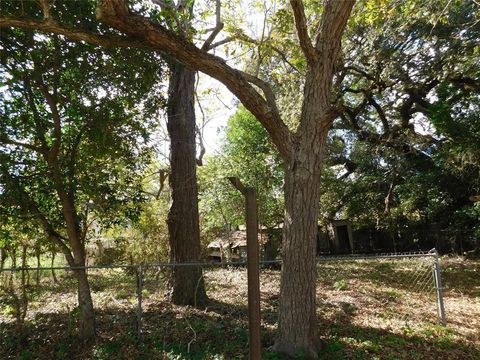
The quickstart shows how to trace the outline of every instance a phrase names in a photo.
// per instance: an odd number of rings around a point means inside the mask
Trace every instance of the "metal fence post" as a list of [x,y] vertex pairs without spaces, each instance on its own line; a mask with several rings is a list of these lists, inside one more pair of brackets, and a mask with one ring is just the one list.
[[138,341],[141,341],[142,337],[142,329],[141,331],[142,323],[142,292],[143,282],[142,269],[142,265],[138,265],[136,273],[137,295],[137,307],[136,318],[137,324],[136,322],[137,337]]
[[433,270],[434,276],[435,286],[437,294],[437,308],[439,320],[442,325],[446,325],[446,320],[444,303],[443,294],[443,290],[441,278],[441,268],[440,268],[438,252],[435,249],[435,254],[433,266]]

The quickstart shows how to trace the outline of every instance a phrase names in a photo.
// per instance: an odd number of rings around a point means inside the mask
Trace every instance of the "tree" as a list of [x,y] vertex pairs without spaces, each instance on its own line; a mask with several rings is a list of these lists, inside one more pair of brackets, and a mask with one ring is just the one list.
[[229,120],[225,131],[226,135],[223,145],[218,155],[211,156],[206,159],[206,164],[199,170],[200,188],[200,202],[206,230],[212,231],[216,236],[220,230],[227,231],[232,230],[239,225],[244,223],[244,200],[240,193],[227,181],[221,181],[230,176],[238,177],[246,186],[254,187],[257,191],[257,195],[259,223],[268,228],[273,228],[283,221],[284,206],[283,197],[283,169],[281,159],[270,140],[268,134],[258,121],[242,106]]
[[[173,58],[168,58],[169,80],[167,110],[167,128],[170,139],[170,169],[169,180],[171,195],[171,204],[167,220],[169,236],[170,254],[170,261],[174,263],[198,262],[200,258],[200,235],[198,201],[196,143],[197,127],[195,113],[195,88],[196,72]],[[173,303],[183,305],[203,305],[206,300],[206,295],[201,266],[181,266],[172,268],[170,276],[170,298]],[[162,24],[180,37],[191,40],[193,35],[192,21],[193,1],[178,0],[177,3],[159,0],[153,1],[161,6],[163,16]]]
[[[338,91],[344,98],[345,113],[333,124],[334,132],[345,141],[344,164],[354,165],[356,176],[352,181],[352,197],[346,211],[358,218],[384,220],[391,216],[395,223],[417,224],[425,227],[434,223],[442,229],[472,227],[476,220],[474,214],[466,216],[474,204],[468,198],[478,191],[478,163],[472,145],[478,141],[478,113],[479,72],[477,64],[480,24],[478,20],[480,6],[473,1],[405,2],[399,6],[366,0],[363,5],[367,10],[364,14],[353,17],[344,46],[346,50],[339,74],[344,80]],[[373,205],[366,211],[364,204],[367,195]]]
[[298,41],[306,63],[302,107],[297,129],[290,130],[279,112],[274,93],[266,81],[231,67],[222,59],[208,52],[211,47],[198,48],[188,39],[169,30],[154,19],[139,15],[129,8],[125,0],[102,0],[98,2],[96,14],[100,22],[118,31],[123,35],[101,33],[59,23],[58,14],[50,10],[55,8],[46,0],[41,2],[43,9],[42,15],[32,18],[4,16],[0,19],[0,27],[21,27],[62,34],[71,38],[109,46],[121,46],[144,47],[167,53],[193,70],[201,71],[223,83],[264,126],[282,157],[285,165],[285,220],[283,244],[283,260],[278,334],[275,349],[280,352],[292,355],[302,351],[307,357],[317,358],[316,316],[315,309],[315,284],[316,274],[315,249],[320,188],[320,170],[324,157],[328,130],[340,111],[331,102],[332,82],[341,47],[341,38],[355,1],[325,0],[320,20],[314,23],[314,42],[310,36],[303,4],[300,0],[292,0],[290,4],[293,12]]
[[[1,32],[2,58],[2,80],[9,85],[3,92],[0,131],[0,181],[2,208],[7,204],[7,210],[16,217],[25,216],[33,219],[42,228],[50,242],[61,249],[70,267],[85,266],[85,245],[92,212],[107,221],[135,215],[136,209],[135,201],[141,200],[138,176],[149,147],[146,142],[153,123],[148,119],[150,104],[156,110],[158,106],[158,95],[152,99],[147,95],[161,75],[157,62],[152,62],[139,51],[119,50],[106,51],[87,45],[62,40],[56,35],[39,37],[30,31],[8,29]],[[80,336],[86,340],[94,335],[95,326],[93,306],[87,275],[85,269],[74,269],[74,274],[78,283],[78,300],[80,312]],[[138,78],[132,67],[148,72],[150,76]],[[139,112],[138,103],[142,103],[143,111]]]

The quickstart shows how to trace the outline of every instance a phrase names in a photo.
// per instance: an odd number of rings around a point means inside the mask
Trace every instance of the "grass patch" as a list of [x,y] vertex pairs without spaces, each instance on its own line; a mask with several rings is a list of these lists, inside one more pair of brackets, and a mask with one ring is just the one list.
[[[17,333],[11,299],[5,294],[0,295],[0,359],[9,359],[243,359],[248,358],[247,275],[244,268],[207,270],[205,276],[210,302],[205,310],[168,304],[164,299],[166,273],[146,274],[143,291],[143,340],[139,343],[135,337],[136,299],[135,275],[121,270],[96,270],[89,273],[97,318],[98,332],[94,344],[82,345],[75,336],[75,327],[78,320],[75,280],[68,271],[57,271],[58,283],[54,283],[50,272],[42,272],[41,284],[38,288],[33,280],[27,290],[29,308],[22,334]],[[319,322],[318,334],[323,345],[320,359],[480,359],[480,309],[479,305],[480,293],[480,262],[451,259],[442,259],[443,274],[448,327],[438,325],[435,293],[429,290],[419,291],[413,287],[415,276],[418,272],[418,261],[377,260],[334,262],[322,262],[318,267],[317,298]],[[267,351],[274,341],[278,307],[280,274],[278,270],[264,269],[261,274],[262,339],[264,359],[284,359],[280,355]]]

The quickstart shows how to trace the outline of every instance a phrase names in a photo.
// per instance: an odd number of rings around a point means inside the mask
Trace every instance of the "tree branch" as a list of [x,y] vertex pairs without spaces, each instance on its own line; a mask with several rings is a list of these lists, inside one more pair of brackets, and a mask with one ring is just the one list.
[[204,43],[201,48],[203,50],[209,50],[212,43],[223,28],[224,24],[221,20],[221,4],[220,0],[216,0],[216,24],[211,33]]
[[39,0],[40,7],[42,8],[43,16],[43,17],[45,21],[50,21],[52,18],[51,13],[50,9],[51,11],[52,2],[51,4],[50,0]]
[[284,159],[289,159],[292,143],[292,134],[279,115],[278,111],[262,97],[246,77],[244,73],[227,65],[223,59],[198,48],[191,42],[147,18],[131,13],[125,0],[98,0],[97,19],[127,35],[128,36],[102,35],[92,32],[69,28],[52,21],[48,22],[22,18],[0,17],[0,27],[16,27],[60,34],[77,41],[82,41],[105,47],[122,47],[147,48],[169,54],[188,67],[202,72],[214,78],[224,84],[262,124],[270,135],[275,145]]
[[[283,51],[276,47],[270,44],[261,43],[257,40],[250,37],[244,33],[239,30],[234,36],[224,39],[230,41],[236,39],[259,46],[265,46],[277,53],[282,59],[285,63],[286,63],[294,70],[299,73],[301,73],[299,69],[289,61],[286,55]],[[216,43],[211,46],[218,44]]]
[[[252,80],[246,74],[227,65],[223,59],[203,51],[190,42],[159,24],[153,22],[146,18],[130,13],[124,0],[101,0],[97,9],[97,15],[99,20],[131,36],[137,37],[152,48],[171,54],[180,62],[191,68],[202,72],[222,82],[245,106],[262,124],[270,135],[279,152],[285,159],[289,157],[292,145],[291,132],[282,120],[276,108],[267,100],[263,99],[251,84]],[[271,98],[267,91],[264,96]],[[262,90],[266,90],[262,84]]]
[[309,63],[315,63],[318,59],[318,55],[315,48],[312,43],[311,39],[308,33],[308,30],[306,22],[306,18],[303,4],[301,0],[289,0],[292,8],[298,37],[301,48],[306,58]]
[[17,141],[8,138],[6,135],[0,134],[0,144],[6,144],[18,146],[34,151],[38,153],[43,154],[43,150],[41,147],[30,144]]
[[382,108],[374,98],[373,95],[371,95],[369,100],[369,104],[372,105],[375,109],[382,123],[383,129],[385,133],[389,131],[390,127],[386,116],[385,113]]
[[341,47],[341,41],[342,35],[351,11],[356,0],[325,0],[324,8],[317,32],[315,44],[315,49],[321,54],[322,58],[326,63],[325,65],[333,69],[334,63],[338,57]]
[[37,85],[39,89],[45,98],[50,109],[52,118],[54,125],[53,138],[53,144],[49,151],[49,155],[48,155],[50,159],[56,159],[58,156],[60,150],[61,144],[62,133],[61,128],[61,121],[57,105],[57,101],[54,95],[50,94],[50,93],[45,85],[42,80],[38,80]]
[[68,171],[69,186],[68,190],[69,196],[73,198],[74,193],[75,189],[75,182],[74,182],[76,170],[76,164],[78,149],[83,135],[89,124],[88,122],[82,126],[79,131],[75,137],[70,149],[70,154],[69,158]]
[[[167,2],[164,0],[152,0],[153,2],[154,3],[158,5],[162,8],[169,11],[174,20],[176,24],[178,29],[185,35],[183,27],[177,13],[177,8],[174,4],[173,2]],[[173,29],[173,27],[170,19],[166,18],[166,21],[169,27]]]
[[27,101],[33,114],[33,118],[35,123],[35,132],[36,136],[40,142],[42,150],[42,154],[48,152],[48,145],[46,140],[45,135],[44,129],[41,123],[41,118],[39,112],[35,103],[35,97],[30,83],[30,79],[27,77],[25,77],[24,82],[25,97],[27,98]]
[[206,50],[211,50],[225,44],[235,40],[236,38],[233,36],[229,36],[231,37],[225,37],[227,38],[218,41],[209,45],[208,49]]
[[30,211],[40,224],[48,237],[52,241],[58,244],[64,253],[69,264],[71,267],[74,263],[74,260],[69,248],[68,247],[65,242],[66,239],[62,236],[56,231],[55,231],[53,226],[43,213],[41,211],[35,202],[25,190],[18,182],[5,168],[2,172],[4,176],[17,191],[20,195],[18,199],[24,210]]
[[47,21],[37,20],[25,18],[0,17],[0,28],[15,27],[62,35],[76,41],[82,41],[107,48],[152,48],[146,43],[139,40],[116,35],[102,35],[89,31],[70,28],[59,24],[51,20]]

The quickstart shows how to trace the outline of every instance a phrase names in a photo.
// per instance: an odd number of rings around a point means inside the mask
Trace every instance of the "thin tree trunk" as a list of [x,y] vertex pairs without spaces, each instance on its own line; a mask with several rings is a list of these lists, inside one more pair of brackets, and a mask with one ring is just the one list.
[[3,269],[5,264],[6,258],[7,257],[6,252],[4,248],[0,248],[0,269],[4,270]]
[[[86,258],[80,230],[78,218],[75,206],[73,194],[65,191],[64,186],[64,182],[61,176],[61,171],[58,160],[49,158],[48,160],[52,172],[52,176],[55,182],[57,193],[62,203],[62,210],[66,225],[66,230],[73,257],[69,262],[69,266],[80,267],[84,267]],[[91,340],[95,334],[95,320],[94,309],[87,274],[85,269],[73,270],[78,282],[78,302],[80,310],[79,333],[80,338],[86,341]]]
[[79,270],[75,270],[74,272],[78,282],[78,301],[80,312],[79,337],[84,340],[89,340],[93,338],[95,334],[95,318],[94,313],[93,302],[91,297],[91,293],[86,271],[84,268]]
[[58,282],[58,280],[56,276],[54,268],[55,258],[56,255],[54,251],[52,251],[51,256],[52,254],[51,261],[51,269],[52,277],[54,281],[55,284],[59,283]]
[[20,297],[18,302],[17,315],[17,325],[20,331],[23,327],[24,319],[25,319],[28,305],[27,300],[26,288],[27,284],[26,283],[26,279],[28,275],[28,270],[26,269],[27,265],[27,246],[24,245],[22,249],[22,259],[21,268],[22,266],[21,275],[21,286],[20,290],[21,292]]
[[40,283],[40,269],[39,269],[41,265],[40,254],[40,247],[38,247],[34,250],[36,250],[37,268],[36,273],[36,286],[38,287]]
[[[194,101],[195,72],[178,63],[173,63],[170,68],[168,111],[168,121],[167,126],[171,142],[170,155],[171,172],[169,178],[172,200],[167,222],[168,222],[170,249],[170,261],[182,263],[187,262],[198,262],[200,255],[200,238],[198,204],[198,192],[196,172],[196,125]],[[178,304],[199,306],[205,303],[206,295],[201,267],[195,266],[182,266],[173,268],[170,281],[171,285],[170,299],[173,303]]]
[[[79,337],[86,342],[94,338],[95,332],[95,317],[93,303],[86,269],[81,269],[72,270],[77,280],[78,292],[78,303],[80,312],[79,321]],[[73,262],[68,265],[75,267],[85,267],[85,255],[80,241],[74,242],[69,238],[73,254]],[[79,239],[78,234],[76,239]]]

